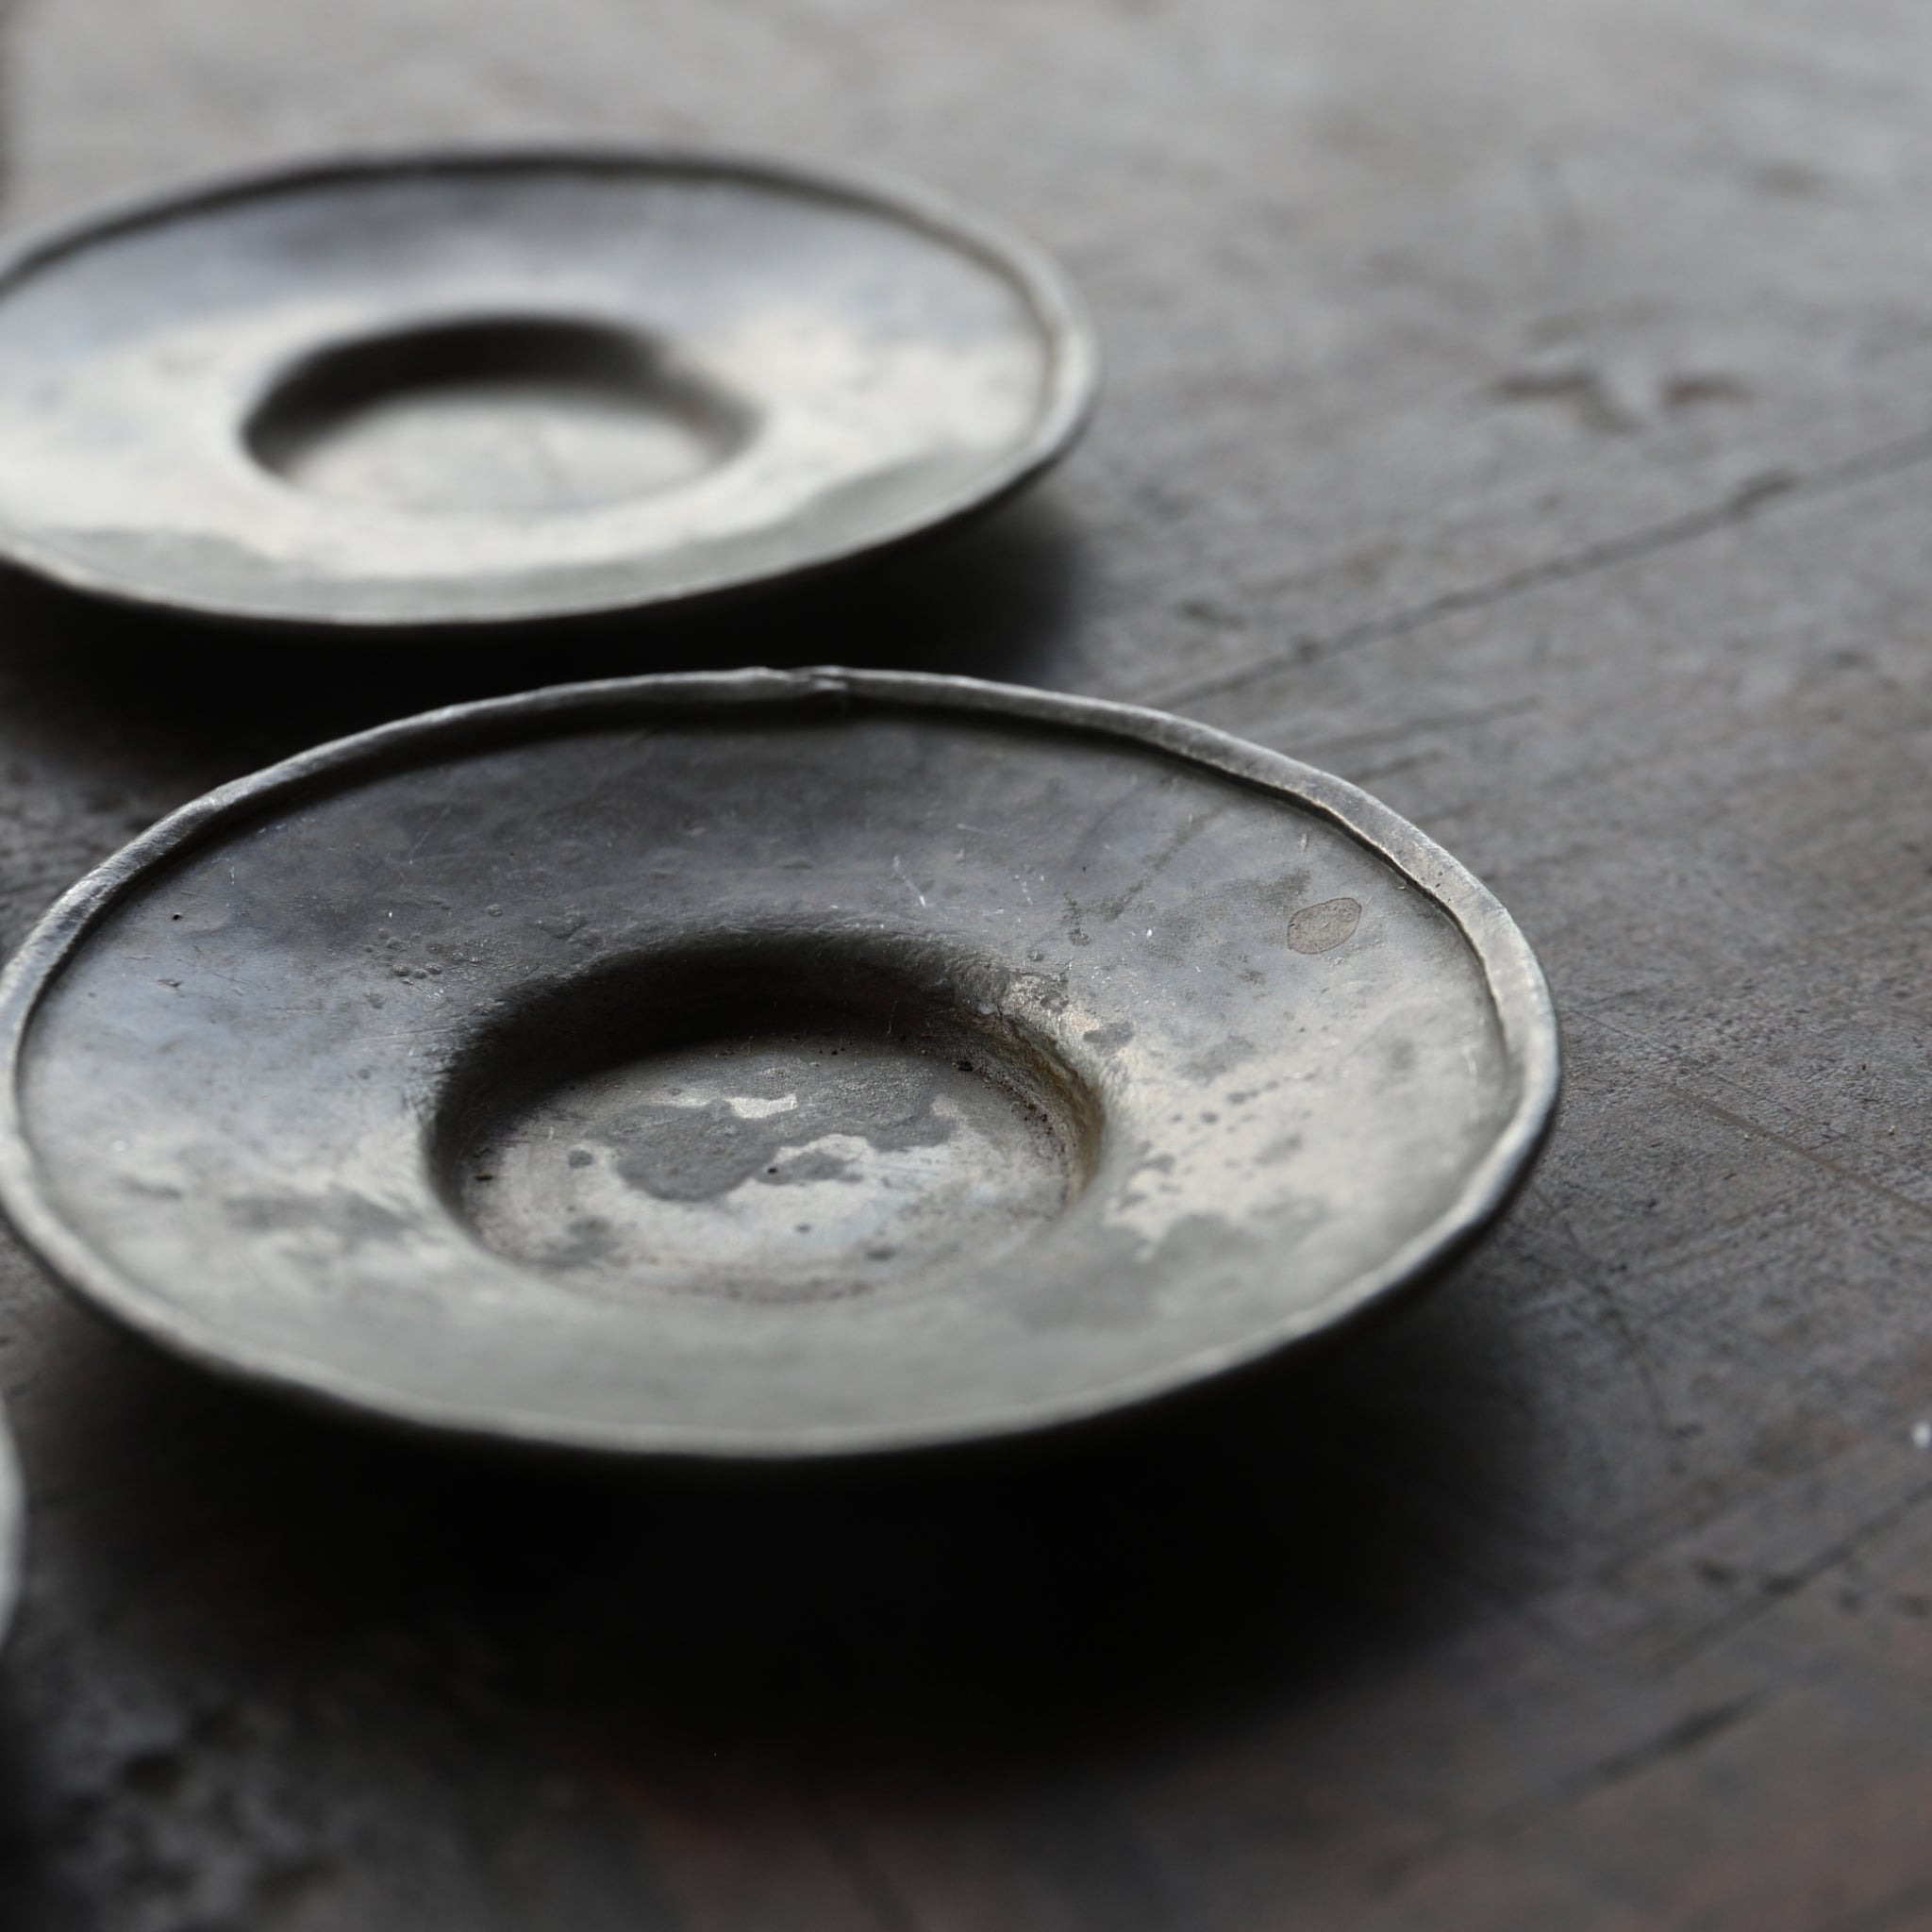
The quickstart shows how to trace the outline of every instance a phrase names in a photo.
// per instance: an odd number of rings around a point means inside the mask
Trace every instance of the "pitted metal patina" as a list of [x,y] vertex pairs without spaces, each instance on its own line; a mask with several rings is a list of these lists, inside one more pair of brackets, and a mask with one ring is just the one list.
[[1171,1391],[1310,1338],[1418,1281],[1495,1213],[1534,1156],[1556,1099],[1557,1039],[1530,949],[1497,902],[1417,831],[1347,784],[1218,733],[1153,712],[962,680],[888,674],[756,672],[574,687],[441,711],[309,754],[184,809],[77,888],[33,935],[0,986],[6,1055],[0,1196],[25,1239],[80,1293],[168,1347],[277,1387],[426,1425],[623,1452],[758,1457],[891,1449],[1066,1423]]
[[1017,489],[1064,452],[1091,408],[1097,358],[1091,326],[1058,269],[1022,241],[917,191],[856,182],[774,163],[673,154],[538,152],[356,160],[229,182],[96,218],[26,243],[0,265],[0,556],[75,587],[122,599],[239,621],[327,627],[467,627],[665,605],[821,567],[946,525]]

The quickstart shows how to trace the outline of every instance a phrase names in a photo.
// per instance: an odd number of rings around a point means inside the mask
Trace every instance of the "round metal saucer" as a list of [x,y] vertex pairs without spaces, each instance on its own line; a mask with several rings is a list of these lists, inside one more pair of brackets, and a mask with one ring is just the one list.
[[739,158],[594,150],[353,159],[226,182],[123,209],[28,241],[0,263],[0,556],[82,591],[212,618],[341,629],[471,626],[641,608],[786,577],[938,528],[1014,491],[1066,450],[1092,401],[1097,351],[1076,298],[1052,262],[1016,238],[923,193]]
[[439,711],[308,754],[179,811],[74,890],[27,941],[0,987],[0,1203],[58,1276],[144,1334],[209,1366],[393,1419],[476,1434],[641,1454],[775,1457],[894,1449],[1059,1424],[1166,1392],[1312,1337],[1414,1283],[1497,1212],[1538,1148],[1557,1094],[1557,1041],[1540,969],[1507,912],[1446,854],[1355,788],[1278,756],[1163,714],[957,678],[831,671],[648,678],[571,687]]

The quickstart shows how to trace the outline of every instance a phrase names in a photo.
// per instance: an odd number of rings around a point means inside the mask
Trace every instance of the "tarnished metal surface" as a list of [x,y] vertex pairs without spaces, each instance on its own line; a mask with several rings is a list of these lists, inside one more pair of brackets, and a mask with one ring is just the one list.
[[248,621],[325,626],[463,626],[660,605],[821,566],[943,525],[1017,488],[1065,450],[1091,401],[1096,351],[1076,300],[1052,263],[1019,241],[922,194],[725,157],[555,151],[346,162],[231,182],[94,219],[25,245],[0,270],[0,554],[74,586],[147,604]]
[[621,1451],[762,1456],[896,1448],[1060,1423],[1158,1394],[1310,1337],[1412,1282],[1497,1209],[1535,1152],[1556,1095],[1555,1027],[1535,959],[1502,908],[1445,854],[1352,787],[1256,747],[1158,714],[954,679],[874,673],[751,673],[576,687],[439,712],[310,754],[185,809],[75,890],[24,948],[0,991],[8,1054],[0,1193],[21,1232],[82,1293],[173,1348],[286,1388],[425,1424]]
[[[1356,1345],[1129,1432],[885,1479],[824,1470],[727,1485],[452,1457],[237,1398],[92,1318],[0,1239],[0,1377],[34,1493],[35,1582],[0,1668],[0,1922],[8,1932],[1920,1932],[1932,1907],[1932,878],[1926,541],[1932,496],[1924,210],[1932,192],[1932,9],[1913,0],[1060,0],[1054,6],[458,0],[63,0],[17,9],[0,56],[9,222],[176,174],[354,141],[546,134],[763,140],[927,177],[1026,225],[1069,262],[1107,329],[1108,403],[1072,465],[962,541],[663,636],[664,669],[826,658],[970,673],[1178,708],[1361,783],[1472,865],[1536,943],[1566,1021],[1562,1124],[1514,1209],[1440,1291]],[[12,951],[63,889],[170,808],[325,738],[535,679],[468,652],[354,666],[189,638],[0,581],[0,944]]]

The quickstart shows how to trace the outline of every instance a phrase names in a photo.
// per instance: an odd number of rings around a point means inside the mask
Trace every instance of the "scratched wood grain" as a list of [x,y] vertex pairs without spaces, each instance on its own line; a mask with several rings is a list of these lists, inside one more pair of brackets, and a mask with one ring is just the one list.
[[[10,1932],[1895,1932],[1932,1924],[1932,12],[1907,0],[1087,0],[912,8],[876,0],[748,0],[715,7],[503,0],[38,0],[5,26],[6,219],[16,224],[164,175],[323,144],[563,132],[783,144],[910,170],[1024,224],[1070,260],[1103,322],[1110,391],[1090,443],[1041,497],[944,547],[798,595],[546,653],[541,675],[752,660],[910,663],[1176,706],[1356,777],[1452,845],[1508,901],[1544,955],[1568,1033],[1567,1110],[1541,1175],[1496,1240],[1414,1316],[1305,1374],[1056,1454],[832,1479],[651,1483],[441,1455],[278,1412],[119,1341],[0,1249],[0,1379],[19,1424],[36,1513],[32,1590],[0,1674],[0,1923]],[[346,727],[531,679],[514,653],[307,655],[104,615],[13,583],[0,587],[0,947],[125,835],[204,787]]]

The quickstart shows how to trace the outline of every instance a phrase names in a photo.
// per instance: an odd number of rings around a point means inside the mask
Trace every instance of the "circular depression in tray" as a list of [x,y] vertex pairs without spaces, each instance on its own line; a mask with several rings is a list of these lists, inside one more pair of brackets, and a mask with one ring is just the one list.
[[707,942],[591,969],[510,1010],[452,1070],[430,1146],[451,1206],[496,1253],[532,1268],[653,1277],[678,1291],[760,1300],[863,1293],[942,1270],[991,1266],[1064,1209],[1091,1172],[1100,1134],[1096,1099],[1046,1038],[1002,1026],[924,983],[916,965],[873,935],[792,929],[761,945]]
[[1534,1154],[1556,1095],[1555,1029],[1536,961],[1502,908],[1422,835],[1347,785],[1265,751],[1159,714],[952,679],[865,673],[749,673],[574,687],[437,713],[309,754],[178,813],[68,895],[0,981],[0,1202],[58,1275],[142,1333],[212,1366],[405,1422],[630,1453],[770,1456],[892,1449],[1061,1424],[1159,1394],[1312,1337],[1417,1281],[1496,1211]]
[[145,604],[248,622],[329,627],[462,627],[662,605],[824,566],[946,524],[1018,487],[1065,450],[1091,401],[1096,351],[1076,300],[1055,266],[1024,243],[915,191],[853,182],[782,164],[675,154],[541,152],[355,160],[231,181],[92,219],[17,247],[0,267],[0,555],[75,587]]

